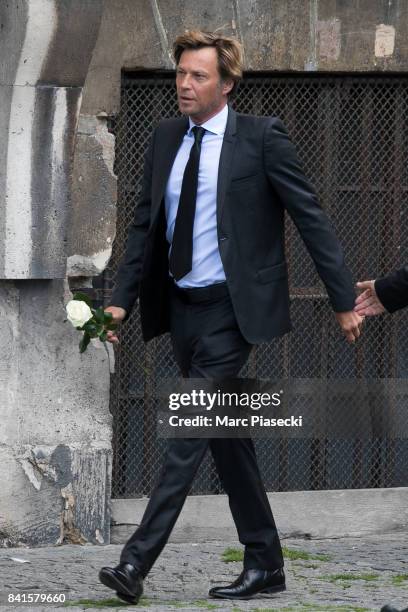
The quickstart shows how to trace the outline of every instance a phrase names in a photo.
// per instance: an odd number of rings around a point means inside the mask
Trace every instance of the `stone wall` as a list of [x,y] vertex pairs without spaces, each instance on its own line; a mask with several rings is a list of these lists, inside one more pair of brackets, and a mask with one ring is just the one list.
[[[103,7],[99,0],[11,0],[0,3],[0,128],[2,145],[0,152],[0,331],[2,349],[0,359],[0,470],[2,484],[0,502],[0,545],[76,542],[109,543],[111,456],[111,416],[109,412],[109,352],[100,342],[81,356],[78,349],[79,334],[66,319],[64,306],[72,296],[67,277],[67,233],[72,222],[71,188],[74,147],[84,82],[98,33]],[[82,205],[88,206],[86,194]]]

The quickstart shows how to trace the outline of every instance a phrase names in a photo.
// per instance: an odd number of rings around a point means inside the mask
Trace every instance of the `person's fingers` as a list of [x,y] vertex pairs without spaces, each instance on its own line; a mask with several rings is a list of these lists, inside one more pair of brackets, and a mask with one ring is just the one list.
[[378,303],[378,298],[373,294],[370,295],[370,296],[366,298],[366,301],[367,305],[373,305]]
[[362,303],[362,302],[370,296],[372,295],[372,292],[370,288],[368,289],[367,289],[356,298],[355,303],[358,304]]
[[359,312],[358,314],[365,316],[374,316],[381,313],[383,311],[379,307],[379,306],[375,304],[373,305],[368,306]]
[[348,327],[344,327],[343,330],[343,332],[348,342],[351,343],[355,341],[355,337],[354,335],[353,328]]
[[361,316],[369,316],[370,314],[370,307],[366,306],[364,306],[357,310],[355,311]]
[[365,300],[355,307],[354,311],[361,315],[361,311],[369,307],[374,306],[378,304],[378,301],[375,297],[375,296],[371,296],[365,299]]
[[346,332],[345,331],[346,338],[349,343],[353,343],[355,342],[355,338],[353,333],[350,331]]
[[372,281],[368,280],[364,281],[358,281],[356,284],[357,287],[363,289],[367,289],[372,287]]
[[361,326],[363,325],[364,319],[362,318],[361,320],[349,329],[345,329],[343,330],[347,340],[350,343],[354,343],[362,334]]
[[119,342],[119,340],[115,333],[113,331],[109,330],[108,329],[107,336],[107,340],[110,342],[115,343]]
[[371,314],[377,314],[381,313],[384,309],[381,303],[378,299],[374,297],[373,300],[371,300],[367,306],[368,309],[370,309]]
[[364,314],[365,309],[371,305],[366,301],[362,302],[364,303],[358,305],[354,308],[354,312],[361,316],[363,314]]

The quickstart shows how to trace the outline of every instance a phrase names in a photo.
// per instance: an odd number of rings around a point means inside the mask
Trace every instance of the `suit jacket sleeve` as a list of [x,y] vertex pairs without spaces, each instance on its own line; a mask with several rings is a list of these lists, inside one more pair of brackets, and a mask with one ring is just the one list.
[[154,131],[145,155],[141,192],[140,197],[135,207],[133,222],[129,226],[125,252],[120,262],[115,279],[115,287],[110,300],[109,305],[123,307],[126,311],[126,315],[123,321],[127,320],[134,305],[139,295],[139,291],[146,237],[150,222],[151,202],[152,170],[152,166],[155,133]]
[[405,307],[408,306],[408,266],[406,266],[397,270],[392,274],[386,277],[382,277],[375,280],[374,286],[378,297],[386,309],[390,313]]
[[304,174],[303,170],[294,145],[291,141],[286,128],[281,120],[277,117],[273,117],[269,121],[265,131],[264,150],[265,167],[270,183],[293,220],[314,262],[318,273],[325,285],[333,310],[339,312],[353,310],[356,296],[352,276],[345,262],[343,251],[328,218],[320,206],[315,190]]

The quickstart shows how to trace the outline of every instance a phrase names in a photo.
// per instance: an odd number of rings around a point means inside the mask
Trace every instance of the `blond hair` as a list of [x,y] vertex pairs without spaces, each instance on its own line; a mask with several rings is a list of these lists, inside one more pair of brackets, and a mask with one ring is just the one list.
[[215,47],[218,58],[218,68],[222,80],[231,80],[235,83],[227,96],[232,97],[236,92],[239,82],[242,77],[243,67],[243,50],[242,45],[236,38],[221,35],[214,32],[207,32],[199,30],[188,30],[176,38],[173,45],[173,55],[177,66],[183,51],[187,49],[199,49],[205,47]]

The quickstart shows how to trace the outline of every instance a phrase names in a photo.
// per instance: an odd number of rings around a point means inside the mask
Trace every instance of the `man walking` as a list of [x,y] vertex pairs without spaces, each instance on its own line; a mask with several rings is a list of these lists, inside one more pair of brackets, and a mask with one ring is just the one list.
[[[183,117],[163,120],[155,129],[146,154],[141,196],[129,232],[126,251],[118,271],[116,285],[108,308],[115,321],[125,321],[139,296],[143,337],[146,341],[169,330],[175,355],[183,377],[220,379],[236,377],[255,345],[291,331],[288,279],[284,248],[284,209],[292,216],[325,285],[336,318],[349,343],[359,338],[362,318],[353,311],[355,296],[351,275],[345,263],[342,249],[317,199],[315,191],[303,173],[295,148],[279,117],[259,117],[237,114],[228,103],[242,75],[242,50],[238,40],[213,33],[190,30],[176,39],[174,46],[178,103]],[[259,593],[274,593],[285,589],[284,563],[277,530],[258,467],[252,438],[220,439],[170,438],[159,481],[152,493],[140,525],[123,548],[118,567],[100,569],[100,580],[126,601],[138,603],[144,579],[166,543],[184,503],[194,476],[209,446],[228,500],[240,540],[245,547],[243,572],[230,586],[212,588],[209,596],[243,600]],[[112,332],[107,339],[117,343],[118,337]]]

